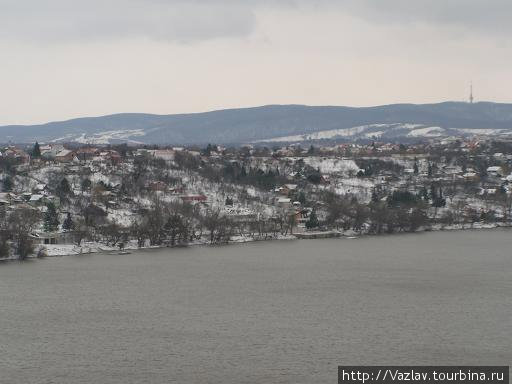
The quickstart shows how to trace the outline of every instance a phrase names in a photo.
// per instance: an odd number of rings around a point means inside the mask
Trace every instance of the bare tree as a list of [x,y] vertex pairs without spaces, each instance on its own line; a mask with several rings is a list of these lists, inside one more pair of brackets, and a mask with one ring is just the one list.
[[130,233],[137,241],[138,247],[141,248],[145,245],[146,241],[149,237],[149,234],[147,229],[146,226],[138,222],[134,222],[130,227]]
[[20,260],[26,259],[34,250],[33,241],[31,236],[34,229],[41,219],[40,211],[30,208],[23,207],[16,210],[9,215],[8,224],[9,231],[13,239],[15,250],[18,255]]

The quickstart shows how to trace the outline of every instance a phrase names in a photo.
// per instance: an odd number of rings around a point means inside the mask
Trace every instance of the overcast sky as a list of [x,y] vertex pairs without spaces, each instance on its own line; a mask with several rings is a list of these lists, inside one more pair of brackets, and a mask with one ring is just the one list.
[[512,102],[512,1],[508,0],[0,0],[0,124],[35,123],[78,117],[123,112],[176,113],[271,104],[292,104],[368,106],[404,102],[420,103],[468,99],[469,83],[473,80],[476,100]]

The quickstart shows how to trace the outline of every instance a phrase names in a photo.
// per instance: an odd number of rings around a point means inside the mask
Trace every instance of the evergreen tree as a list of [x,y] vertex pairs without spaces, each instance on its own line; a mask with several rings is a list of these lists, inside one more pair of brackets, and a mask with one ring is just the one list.
[[70,231],[74,229],[74,225],[75,226],[70,213],[68,211],[67,216],[63,223],[62,228],[67,231]]
[[58,214],[54,203],[50,201],[47,205],[47,209],[44,215],[44,228],[45,232],[54,232],[58,230],[59,224]]
[[436,208],[441,208],[446,206],[446,199],[444,199],[441,188],[439,188],[439,192],[437,194],[435,188],[432,184],[431,189],[432,187],[432,206]]
[[208,144],[206,148],[203,150],[203,154],[206,156],[210,156],[211,154],[211,152],[213,152],[217,151],[217,147],[216,145]]
[[317,228],[319,226],[319,222],[315,211],[312,211],[308,220],[305,225],[307,229]]
[[7,241],[7,237],[5,236],[0,235],[0,259],[2,258],[6,258],[8,257],[10,253],[10,249],[9,245]]
[[40,146],[37,141],[33,147],[32,156],[35,158],[40,158],[41,156]]
[[420,193],[420,196],[424,201],[428,201],[429,199],[428,192],[425,186],[424,185]]
[[14,184],[12,179],[10,176],[6,176],[3,180],[3,191],[5,192],[9,192],[13,190]]
[[379,202],[379,200],[380,200],[378,195],[375,189],[373,189],[371,199],[372,202],[375,203]]
[[68,196],[72,195],[72,191],[69,183],[67,179],[65,178],[64,177],[58,185],[56,191],[57,196],[63,201],[66,201]]
[[298,197],[298,201],[303,205],[307,204],[306,203],[306,196],[304,192],[302,190],[300,193],[299,191]]
[[322,179],[322,176],[320,172],[318,171],[314,171],[307,176],[307,180],[314,184],[318,184],[321,183]]
[[430,189],[430,197],[432,201],[436,200],[437,198],[437,194],[436,189],[434,184],[431,184]]
[[81,184],[81,188],[82,192],[88,191],[91,188],[92,184],[91,180],[87,178],[86,178],[82,180]]
[[417,204],[417,196],[412,193],[408,191],[404,191],[396,190],[387,198],[387,202],[389,207],[407,206],[411,206]]

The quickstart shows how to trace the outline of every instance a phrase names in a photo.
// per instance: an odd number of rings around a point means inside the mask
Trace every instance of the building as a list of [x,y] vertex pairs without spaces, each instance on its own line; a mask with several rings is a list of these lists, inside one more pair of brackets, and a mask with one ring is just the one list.
[[503,176],[503,172],[501,167],[499,166],[492,166],[487,168],[487,174],[491,176],[499,177]]
[[194,203],[192,202],[199,203],[203,203],[207,202],[207,197],[204,195],[200,195],[185,195],[181,196],[182,201],[185,202],[189,202]]

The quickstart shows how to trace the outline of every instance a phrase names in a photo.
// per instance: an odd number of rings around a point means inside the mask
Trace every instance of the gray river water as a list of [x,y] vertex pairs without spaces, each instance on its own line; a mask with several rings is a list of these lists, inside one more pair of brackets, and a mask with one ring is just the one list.
[[443,232],[349,239],[268,242],[220,247],[199,247],[135,252],[130,255],[95,255],[55,258],[0,264],[0,384],[60,383],[117,383],[336,383],[338,365],[453,365],[509,365],[512,361],[512,232],[508,230]]

